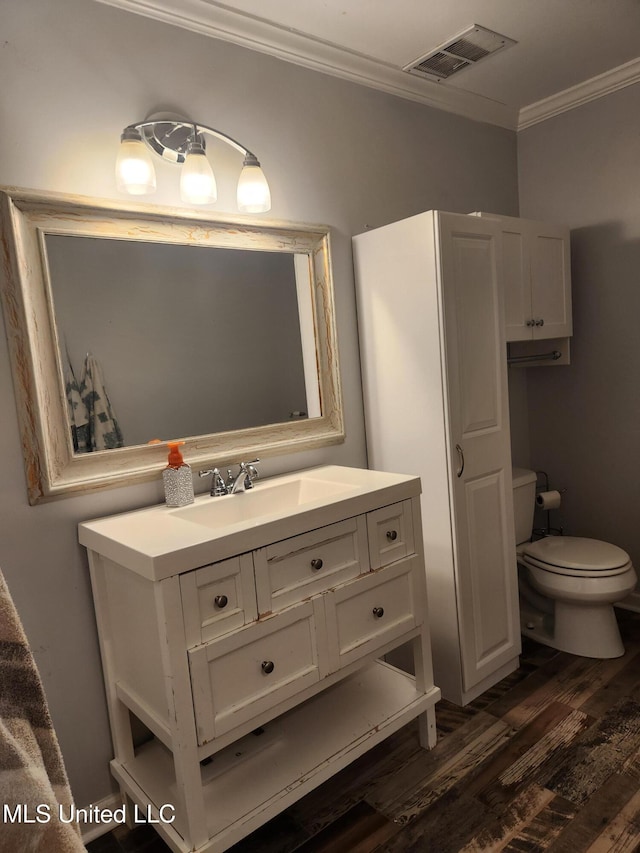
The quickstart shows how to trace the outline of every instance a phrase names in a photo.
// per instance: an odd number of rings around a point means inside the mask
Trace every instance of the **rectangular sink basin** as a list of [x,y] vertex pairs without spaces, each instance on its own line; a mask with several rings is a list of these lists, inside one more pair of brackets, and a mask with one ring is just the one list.
[[412,475],[397,474],[333,465],[325,465],[257,481],[251,491],[217,497],[200,494],[192,505],[172,509],[163,504],[80,523],[80,540],[87,548],[149,580],[157,581],[246,552],[265,547],[271,543],[397,502],[420,494],[420,480]]
[[354,485],[312,477],[300,477],[284,483],[270,484],[268,482],[255,484],[253,489],[231,495],[207,498],[206,500],[173,511],[172,515],[184,520],[215,529],[241,524],[259,523],[263,518],[275,516],[279,517],[289,515],[304,506],[319,501],[324,501],[354,490]]

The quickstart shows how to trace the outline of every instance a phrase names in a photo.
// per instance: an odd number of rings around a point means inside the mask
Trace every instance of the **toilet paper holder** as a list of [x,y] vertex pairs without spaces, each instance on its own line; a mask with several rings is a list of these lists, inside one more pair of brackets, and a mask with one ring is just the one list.
[[[546,526],[533,528],[533,535],[538,537],[555,536],[559,536],[563,535],[564,531],[562,527],[551,527],[551,511],[559,506],[559,499],[567,490],[564,488],[552,491],[557,497],[557,503],[553,500],[548,472],[541,470],[535,472],[537,477],[536,488],[536,498],[544,494],[547,499],[544,503],[540,503],[536,499],[536,508],[542,508],[546,515]],[[550,504],[550,508],[545,508],[545,504]],[[541,479],[543,484],[539,484]]]

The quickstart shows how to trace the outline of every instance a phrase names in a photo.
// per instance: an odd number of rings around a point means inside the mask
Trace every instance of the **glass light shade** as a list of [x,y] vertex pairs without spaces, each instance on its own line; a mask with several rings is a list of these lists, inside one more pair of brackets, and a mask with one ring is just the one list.
[[155,171],[150,154],[138,133],[138,138],[123,138],[121,142],[116,163],[116,182],[118,190],[134,195],[150,194],[156,191],[156,180]]
[[182,200],[191,204],[211,204],[216,202],[217,196],[217,187],[213,172],[202,146],[194,143],[187,154],[181,171],[180,190]]
[[267,212],[271,207],[271,199],[269,186],[259,163],[245,163],[239,178],[237,189],[237,204],[239,212],[252,213]]

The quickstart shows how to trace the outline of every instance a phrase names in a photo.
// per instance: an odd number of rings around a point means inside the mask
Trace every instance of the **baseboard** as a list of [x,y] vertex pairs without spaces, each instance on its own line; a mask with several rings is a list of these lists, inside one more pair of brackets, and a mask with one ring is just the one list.
[[618,608],[640,613],[640,592],[634,592],[629,596],[622,601],[615,604],[615,607]]
[[[96,839],[109,832],[120,824],[115,820],[103,821],[86,823],[82,822],[80,826],[82,841],[85,846]],[[91,809],[91,814],[100,814],[107,810],[111,812],[122,807],[122,798],[120,794],[115,793],[85,808]]]

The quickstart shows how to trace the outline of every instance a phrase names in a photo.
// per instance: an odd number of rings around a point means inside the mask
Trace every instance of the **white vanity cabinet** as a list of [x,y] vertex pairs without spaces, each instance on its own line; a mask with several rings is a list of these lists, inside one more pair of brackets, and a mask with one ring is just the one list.
[[499,223],[502,246],[506,342],[545,340],[570,337],[572,333],[572,315],[570,249],[570,232],[569,227],[520,218],[481,213],[476,215],[493,218]]
[[[435,745],[435,704],[441,695],[433,681],[427,611],[418,478],[327,465],[323,467],[258,483],[251,492],[217,498],[199,497],[192,506],[174,510],[161,506],[80,524],[80,540],[88,550],[115,753],[112,769],[127,803],[152,816],[159,832],[174,851],[223,851],[409,721],[418,717],[422,746]],[[408,642],[414,652],[415,678],[383,661],[383,655]]]
[[423,482],[422,515],[435,678],[445,698],[464,705],[518,666],[520,645],[517,575],[513,520],[510,441],[502,295],[500,232],[498,223],[487,219],[431,211],[356,236],[353,240],[368,451],[371,467],[417,473]]

